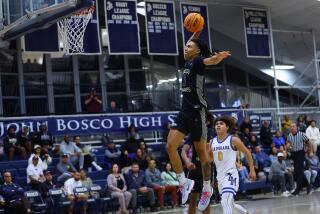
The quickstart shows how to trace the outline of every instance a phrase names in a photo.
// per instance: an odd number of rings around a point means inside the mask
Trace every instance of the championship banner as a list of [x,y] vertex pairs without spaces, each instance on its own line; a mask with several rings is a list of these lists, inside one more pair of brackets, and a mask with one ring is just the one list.
[[261,127],[262,127],[264,121],[268,121],[270,122],[269,127],[273,126],[272,125],[272,118],[271,113],[249,113],[249,117],[252,128],[254,132],[259,132]]
[[177,41],[176,26],[175,7],[174,2],[160,1],[145,1],[145,5],[146,12],[145,20],[146,25],[147,35],[148,55],[178,55],[178,48]]
[[246,47],[246,51],[247,57],[252,58],[271,58],[270,47],[270,38],[269,40],[270,31],[268,23],[268,15],[267,10],[262,9],[250,8],[243,8],[244,27]]
[[[107,132],[127,132],[127,128],[133,123],[140,131],[158,131],[165,130],[168,124],[174,124],[174,120],[178,112],[165,112],[157,113],[151,112],[153,113],[123,114],[78,115],[64,116],[47,116],[29,117],[7,118],[0,118],[0,138],[4,138],[6,136],[8,128],[13,126],[17,132],[21,131],[23,126],[27,126],[30,128],[30,132],[38,131],[42,123],[46,123],[50,132],[55,136],[61,136],[66,134],[71,135],[80,135],[103,134]],[[232,115],[236,114],[240,123],[243,121],[242,112],[236,110],[231,112],[214,112],[213,115],[218,116],[227,114]]]
[[113,55],[117,55],[134,54],[141,54],[140,45],[139,26],[137,14],[137,4],[136,0],[104,0],[105,11],[105,15],[108,35],[108,48],[109,54]]
[[204,26],[199,38],[206,42],[211,51],[210,26],[208,17],[209,15],[208,11],[208,7],[206,4],[192,3],[182,3],[181,1],[180,5],[181,11],[181,20],[183,33],[183,47],[184,47],[186,43],[192,35],[194,33],[187,31],[183,24],[185,18],[188,14],[193,12],[198,13],[202,14],[201,15],[204,19]]

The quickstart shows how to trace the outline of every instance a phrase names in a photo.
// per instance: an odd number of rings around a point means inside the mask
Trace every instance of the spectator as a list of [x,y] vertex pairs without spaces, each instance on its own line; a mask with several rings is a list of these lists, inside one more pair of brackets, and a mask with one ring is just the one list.
[[71,202],[70,205],[68,212],[70,214],[72,214],[75,203],[76,202],[78,201],[83,202],[82,212],[85,214],[87,209],[87,203],[88,196],[84,194],[81,194],[75,195],[74,192],[73,192],[76,187],[82,187],[81,176],[79,172],[75,172],[73,175],[73,177],[68,179],[64,184],[64,189],[68,199]]
[[102,169],[93,159],[90,153],[90,146],[89,146],[82,144],[81,145],[81,140],[80,136],[75,136],[74,139],[74,141],[76,145],[82,152],[84,159],[84,168],[87,169],[92,166],[98,171],[101,171]]
[[57,181],[63,184],[64,182],[72,177],[73,177],[74,172],[76,172],[76,170],[72,163],[69,160],[69,158],[67,154],[62,154],[60,160],[60,161],[57,166],[58,171],[62,174],[58,177]]
[[290,127],[290,133],[287,138],[288,144],[289,142],[292,146],[291,154],[294,162],[294,175],[296,179],[295,179],[297,183],[297,187],[293,193],[291,194],[295,195],[299,195],[301,189],[302,191],[304,166],[305,152],[304,150],[305,144],[309,144],[309,140],[307,136],[302,132],[299,132],[295,123],[292,123]]
[[136,156],[134,160],[133,161],[133,162],[138,164],[140,169],[144,170],[148,167],[148,163],[145,159],[146,156],[144,156],[141,150],[142,149],[137,149]]
[[88,177],[87,178],[86,173],[84,169],[81,169],[80,172],[80,177],[82,184],[82,186],[89,188],[91,188],[91,187],[93,184],[92,180],[90,180],[92,179]]
[[242,134],[241,132],[242,136],[241,138],[244,144],[244,146],[245,144],[247,148],[250,143],[251,146],[251,137],[249,128],[245,128],[243,133]]
[[44,172],[45,180],[44,185],[45,195],[48,196],[49,190],[53,189],[57,187],[57,183],[56,185],[53,181],[53,177],[51,171],[47,170],[45,171]]
[[35,156],[38,156],[39,158],[39,163],[38,161],[39,166],[41,166],[43,170],[47,170],[49,164],[50,165],[52,162],[52,158],[48,155],[50,154],[45,153],[41,155],[41,147],[39,145],[35,145],[34,148],[34,153],[31,154],[28,160],[28,162],[29,166],[32,162],[32,158]]
[[88,113],[97,113],[101,112],[101,108],[102,104],[101,97],[98,95],[97,94],[95,88],[91,88],[90,94],[85,97],[85,103],[86,109]]
[[244,133],[246,128],[248,128],[250,133],[252,132],[252,124],[251,126],[249,117],[245,117],[243,121],[240,126],[240,132]]
[[305,157],[304,162],[304,175],[307,181],[307,193],[308,195],[311,194],[312,190],[312,186],[314,183],[316,179],[318,171],[317,173],[317,171],[312,169],[308,160]]
[[316,153],[317,153],[317,150],[320,145],[320,134],[319,129],[320,128],[316,127],[316,122],[315,120],[311,120],[311,122],[309,126],[306,130],[306,135],[310,140],[310,141],[312,144],[313,148],[313,152]]
[[131,167],[132,160],[129,156],[129,154],[127,150],[126,150],[122,152],[119,159],[119,164],[123,171],[124,172],[128,170],[129,170],[130,165]]
[[145,175],[144,171],[140,170],[138,163],[134,163],[131,165],[131,169],[126,175],[126,181],[128,185],[129,192],[131,192],[132,196],[131,202],[134,212],[132,213],[136,213],[137,203],[137,194],[141,194],[147,197],[149,204],[151,208],[151,211],[156,211],[155,206],[154,208],[155,202],[155,197],[154,192],[152,188],[147,187],[147,184]]
[[10,172],[5,172],[4,175],[4,183],[0,188],[0,194],[3,198],[5,203],[4,205],[4,209],[5,213],[19,214],[30,213],[31,213],[30,206],[30,204],[27,199],[24,195],[24,189],[17,184],[13,183],[12,181],[12,177]]
[[37,134],[37,138],[36,142],[43,148],[41,149],[48,150],[45,152],[51,151],[53,148],[53,138],[51,133],[48,129],[48,127],[46,123],[42,123],[40,127],[40,130]]
[[275,136],[272,141],[274,146],[278,149],[282,146],[285,146],[285,140],[283,136],[282,137],[282,133],[281,131],[277,129],[275,133]]
[[23,126],[21,132],[20,131],[17,135],[17,139],[20,145],[25,148],[27,154],[30,154],[32,151],[32,146],[31,139],[30,135],[29,128],[28,126]]
[[164,185],[171,186],[179,186],[179,182],[176,174],[172,169],[172,167],[170,163],[168,162],[165,167],[165,169],[161,174],[161,179],[163,180],[164,184]]
[[307,118],[303,115],[299,115],[298,119],[297,120],[297,124],[298,130],[302,132],[306,132],[307,126],[305,118]]
[[257,140],[257,136],[253,134],[252,134],[250,138],[250,143],[252,147],[255,147],[260,144],[258,142]]
[[26,172],[27,172],[27,182],[30,187],[38,191],[43,195],[45,195],[45,191],[44,184],[45,178],[43,174],[43,169],[41,165],[40,167],[39,160],[40,159],[38,156],[34,156],[32,159],[32,163],[28,165]]
[[316,171],[317,172],[317,176],[315,181],[314,184],[315,187],[319,187],[320,185],[320,169],[319,160],[318,156],[314,155],[314,153],[312,149],[312,147],[308,146],[307,148],[306,157],[307,162],[308,160],[308,165],[309,163],[311,169]]
[[271,148],[272,140],[272,135],[270,126],[270,122],[266,120],[267,121],[263,121],[263,124],[260,130],[260,141],[263,147],[266,148]]
[[[281,189],[282,193],[283,196],[288,197],[290,194],[291,189],[292,191],[293,185],[293,176],[291,172],[287,170],[286,165],[284,161],[284,157],[283,153],[278,153],[277,158],[278,156],[278,160],[273,162],[271,166],[271,170],[270,172],[271,176],[271,180],[273,184],[277,186],[279,185]],[[286,184],[290,185],[289,186],[289,190],[288,192],[286,188]]]
[[157,195],[159,205],[161,210],[165,209],[164,208],[164,196],[165,192],[170,192],[171,194],[173,204],[175,207],[178,203],[177,195],[177,191],[175,186],[167,186],[161,178],[160,170],[156,168],[156,164],[155,160],[150,160],[149,163],[148,167],[146,170],[146,178],[148,186],[153,188],[154,190]]
[[141,138],[139,144],[139,148],[137,149],[140,149],[142,153],[143,157],[145,157],[148,153],[148,149],[146,144],[143,138]]
[[250,181],[249,174],[247,168],[244,166],[243,165],[241,161],[241,155],[239,151],[238,152],[236,162],[236,166],[238,170],[239,174],[240,183],[238,184],[242,183],[240,184],[246,183]]
[[284,115],[284,117],[281,124],[282,124],[282,131],[285,136],[287,136],[288,135],[290,131],[290,127],[293,122],[292,121],[288,115]]
[[75,165],[77,162],[80,170],[81,169],[82,169],[84,165],[84,156],[80,148],[78,148],[74,142],[70,142],[70,139],[68,135],[66,135],[64,136],[64,140],[60,145],[60,149],[61,153],[66,154],[68,154],[69,158],[69,160]]
[[278,159],[277,155],[278,153],[278,149],[276,147],[272,147],[271,152],[271,154],[269,156],[271,163],[271,164]]
[[139,140],[140,138],[140,136],[136,127],[134,126],[136,125],[131,124],[128,128],[128,139],[132,139]]
[[119,158],[121,154],[121,151],[117,148],[116,147],[113,141],[109,141],[106,145],[105,155],[109,163],[110,162],[112,164],[116,163],[119,164],[120,162]]
[[3,141],[4,140],[0,139],[0,161],[3,160],[4,156],[4,148]]
[[140,145],[139,146],[140,140],[140,136],[136,127],[132,124],[131,124],[128,129],[128,138],[125,144],[124,144],[122,148],[122,152],[128,151],[126,152],[130,153],[136,153],[136,152]]
[[5,139],[3,140],[4,144],[4,150],[5,152],[8,156],[8,160],[11,161],[13,160],[14,156],[14,154],[18,154],[24,159],[26,159],[27,158],[26,149],[20,145],[16,136],[15,130],[16,131],[15,127],[11,126],[10,126],[7,131],[7,135]]
[[266,168],[269,167],[270,167],[270,159],[268,155],[262,150],[261,146],[257,146],[256,148],[255,146],[255,157],[257,161],[258,165],[259,172],[260,171],[266,171]]
[[107,178],[107,182],[108,188],[111,193],[112,198],[118,198],[120,206],[120,208],[119,213],[124,214],[130,213],[128,212],[128,208],[132,195],[131,193],[127,191],[127,187],[123,176],[119,171],[119,166],[116,164],[112,164],[111,174],[109,174]]
[[107,110],[108,113],[119,113],[120,111],[117,107],[116,102],[113,100],[110,101],[110,106]]

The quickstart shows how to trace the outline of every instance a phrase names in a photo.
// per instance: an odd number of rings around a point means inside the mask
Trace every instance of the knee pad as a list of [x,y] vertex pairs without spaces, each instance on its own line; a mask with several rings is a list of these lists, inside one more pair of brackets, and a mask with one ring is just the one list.
[[234,197],[232,193],[223,193],[221,197],[221,203],[223,210],[223,214],[232,214],[233,208],[233,202],[234,198],[232,197]]

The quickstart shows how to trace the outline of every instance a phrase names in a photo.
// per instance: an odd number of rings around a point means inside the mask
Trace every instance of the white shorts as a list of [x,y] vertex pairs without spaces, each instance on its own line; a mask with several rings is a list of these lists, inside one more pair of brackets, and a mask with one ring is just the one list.
[[233,170],[232,172],[225,174],[226,175],[219,179],[218,180],[218,187],[220,195],[221,195],[224,193],[231,193],[235,196],[238,190],[239,186],[239,174],[237,170]]

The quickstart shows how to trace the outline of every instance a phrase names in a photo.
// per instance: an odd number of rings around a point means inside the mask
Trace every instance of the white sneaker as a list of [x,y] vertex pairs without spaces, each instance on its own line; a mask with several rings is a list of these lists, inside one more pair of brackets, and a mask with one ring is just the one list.
[[282,193],[282,196],[285,197],[289,197],[290,195],[291,194],[287,191],[286,191]]
[[211,191],[209,192],[202,192],[198,205],[199,212],[200,211],[202,212],[209,206],[211,197],[213,193],[213,189],[211,186]]
[[194,185],[194,181],[190,179],[186,179],[186,182],[184,184],[179,186],[179,190],[181,193],[182,200],[182,204],[185,204],[187,202],[189,195],[192,190]]

